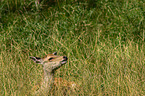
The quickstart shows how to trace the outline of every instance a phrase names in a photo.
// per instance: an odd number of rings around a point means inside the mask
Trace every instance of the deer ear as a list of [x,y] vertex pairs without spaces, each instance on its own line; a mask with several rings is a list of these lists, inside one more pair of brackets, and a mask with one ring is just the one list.
[[53,55],[57,55],[57,52],[54,52]]
[[42,62],[41,58],[37,57],[30,56],[30,59],[34,61],[34,62],[38,64],[42,64]]

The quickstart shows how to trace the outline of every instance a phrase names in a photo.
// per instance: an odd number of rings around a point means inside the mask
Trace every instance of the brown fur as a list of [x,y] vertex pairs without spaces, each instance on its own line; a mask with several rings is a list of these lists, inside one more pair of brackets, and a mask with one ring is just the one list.
[[[67,57],[65,56],[59,56],[55,55],[57,54],[56,52],[52,54],[49,54],[43,57],[44,58],[34,57],[30,56],[30,57],[35,63],[42,64],[43,66],[44,74],[44,78],[42,83],[40,87],[36,92],[36,94],[40,94],[47,95],[52,87],[53,85],[61,87],[65,87],[67,86],[68,88],[72,88],[72,90],[74,86],[75,88],[76,84],[73,82],[69,82],[65,80],[64,80],[61,78],[54,78],[54,75],[55,71],[67,62]],[[36,89],[38,88],[33,88]]]

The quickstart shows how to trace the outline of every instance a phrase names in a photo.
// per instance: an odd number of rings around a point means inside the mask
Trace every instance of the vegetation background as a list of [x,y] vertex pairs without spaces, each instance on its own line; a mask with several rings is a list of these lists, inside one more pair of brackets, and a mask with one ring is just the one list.
[[[144,43],[145,33],[144,27],[145,17],[145,5],[144,0],[53,0],[44,0],[38,6],[35,2],[35,0],[1,0],[0,3],[0,96],[16,96],[31,95],[35,92],[32,89],[37,83],[41,81],[43,74],[42,66],[34,63],[29,59],[29,56],[43,56],[48,53],[56,52],[57,51],[59,55],[67,55],[69,59],[68,63],[64,66],[58,70],[55,76],[60,77],[69,81],[74,81],[80,86],[79,90],[73,95],[96,95],[103,96],[101,95],[132,96],[141,96],[145,95],[145,57],[144,59],[145,51]],[[58,95],[62,95],[61,89],[55,92]]]

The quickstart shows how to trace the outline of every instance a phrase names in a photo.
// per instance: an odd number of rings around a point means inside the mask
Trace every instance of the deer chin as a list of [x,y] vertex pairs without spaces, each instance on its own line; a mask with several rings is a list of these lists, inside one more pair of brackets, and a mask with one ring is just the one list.
[[60,62],[62,63],[60,64],[63,64],[68,63],[66,62],[68,61],[64,60]]

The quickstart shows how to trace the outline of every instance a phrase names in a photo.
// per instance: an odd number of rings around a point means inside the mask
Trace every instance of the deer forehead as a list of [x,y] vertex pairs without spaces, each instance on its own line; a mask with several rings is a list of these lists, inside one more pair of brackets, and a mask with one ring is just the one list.
[[63,56],[58,56],[53,54],[49,54],[47,55],[42,58],[44,61],[58,61],[61,60],[59,61],[63,60]]

